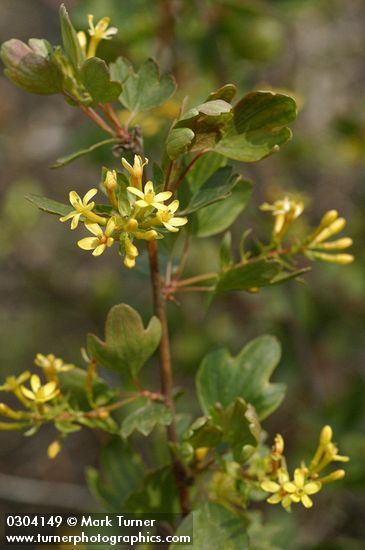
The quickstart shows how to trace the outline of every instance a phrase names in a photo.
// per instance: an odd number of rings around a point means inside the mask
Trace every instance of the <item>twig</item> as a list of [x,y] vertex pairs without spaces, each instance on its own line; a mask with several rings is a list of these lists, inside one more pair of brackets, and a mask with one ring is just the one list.
[[84,105],[80,104],[79,105],[79,106],[82,112],[92,120],[101,128],[109,134],[115,137],[116,135],[115,131],[102,119],[98,113],[91,108],[89,107],[85,107]]
[[194,157],[183,171],[174,184],[171,189],[172,193],[175,193],[190,170],[197,160],[201,157],[206,153],[209,151],[205,149],[201,151]]

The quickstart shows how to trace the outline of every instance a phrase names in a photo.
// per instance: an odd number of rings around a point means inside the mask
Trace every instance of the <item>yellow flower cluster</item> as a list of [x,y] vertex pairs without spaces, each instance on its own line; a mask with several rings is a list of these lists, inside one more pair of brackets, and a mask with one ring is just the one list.
[[89,27],[88,32],[90,39],[89,46],[88,43],[88,39],[86,33],[83,31],[78,32],[77,35],[81,48],[87,58],[95,57],[97,48],[99,44],[102,40],[110,40],[119,30],[115,27],[109,27],[110,21],[110,17],[102,17],[95,26],[94,21],[94,15],[90,14],[88,16],[88,23]]
[[337,446],[332,441],[332,430],[329,426],[325,426],[321,432],[318,447],[308,467],[303,462],[300,467],[296,468],[294,472],[293,479],[291,479],[287,469],[284,453],[284,441],[280,433],[276,436],[271,455],[271,471],[269,476],[261,482],[261,489],[266,492],[272,494],[266,501],[271,504],[276,504],[280,503],[286,511],[291,511],[291,507],[293,503],[301,503],[304,507],[308,508],[312,507],[313,502],[310,496],[319,492],[324,484],[341,479],[345,476],[345,470],[337,470],[323,477],[318,476],[330,463],[337,461],[342,462],[348,462],[350,457],[339,455]]
[[[128,268],[134,268],[139,251],[134,243],[135,239],[149,241],[164,237],[156,230],[159,226],[171,232],[176,232],[187,223],[187,218],[176,216],[180,201],[174,200],[169,204],[164,204],[172,198],[171,191],[156,192],[152,180],[143,185],[143,171],[149,159],[143,160],[139,155],[135,155],[133,166],[123,158],[121,163],[128,173],[128,187],[124,183],[118,183],[118,173],[114,170],[108,170],[104,177],[104,184],[105,190],[111,204],[110,215],[101,215],[95,212],[95,202],[90,200],[97,194],[97,189],[90,189],[82,199],[74,190],[69,195],[70,202],[73,207],[71,212],[60,218],[61,223],[71,219],[71,229],[75,229],[81,220],[84,224],[86,229],[92,233],[94,237],[87,237],[78,241],[78,246],[85,250],[92,250],[93,256],[99,256],[118,240],[120,247],[120,253],[124,255],[124,265]],[[123,204],[123,209],[118,208],[121,200]],[[125,204],[126,202],[128,214],[126,216]]]
[[346,221],[343,217],[339,217],[337,210],[329,210],[323,217],[318,227],[307,239],[308,249],[306,253],[307,257],[333,263],[344,265],[351,263],[354,259],[353,255],[345,253],[333,254],[327,252],[344,250],[352,246],[353,242],[351,238],[347,237],[329,241],[332,236],[336,235],[342,231],[346,225]]

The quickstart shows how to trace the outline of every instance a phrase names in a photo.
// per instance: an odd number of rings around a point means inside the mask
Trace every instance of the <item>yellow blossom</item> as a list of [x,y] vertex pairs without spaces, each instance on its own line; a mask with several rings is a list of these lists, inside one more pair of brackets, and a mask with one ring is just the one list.
[[261,489],[266,492],[273,493],[266,501],[271,504],[276,504],[280,503],[286,511],[290,511],[292,502],[298,501],[297,497],[292,498],[284,488],[285,483],[289,482],[289,475],[286,469],[282,468],[277,471],[277,481],[268,480],[264,480],[261,484]]
[[312,507],[313,503],[309,496],[316,493],[320,491],[322,485],[319,481],[315,481],[307,480],[304,468],[296,468],[294,472],[294,480],[285,482],[283,488],[290,497],[293,502],[301,502],[304,507],[308,508]]
[[174,215],[177,210],[179,206],[179,200],[174,200],[167,208],[166,210],[161,211],[157,212],[156,218],[157,218],[159,222],[165,226],[165,228],[172,232],[177,232],[181,226],[185,225],[189,220],[185,217],[175,217]]
[[129,182],[131,187],[134,187],[142,191],[142,183],[144,165],[145,166],[149,163],[147,158],[143,161],[141,155],[134,155],[134,162],[133,166],[123,157],[121,160],[123,167],[127,170],[130,175]]
[[55,380],[58,373],[65,372],[72,370],[76,366],[72,364],[65,364],[63,359],[55,357],[55,355],[53,354],[44,355],[40,353],[38,353],[35,358],[34,363],[38,366],[44,369],[45,374],[48,380]]
[[265,203],[261,205],[260,209],[263,211],[271,211],[275,219],[273,231],[273,238],[276,240],[280,240],[285,234],[292,222],[301,215],[304,209],[303,201],[296,201],[286,196],[284,198],[276,201],[272,204]]
[[312,474],[316,474],[324,469],[328,465],[332,462],[338,461],[339,462],[347,462],[351,459],[349,457],[344,455],[340,455],[337,445],[332,441],[333,432],[330,426],[324,426],[321,432],[319,440],[319,444],[314,456],[309,466],[309,470]]
[[340,265],[347,265],[353,262],[355,258],[350,254],[330,254],[319,252],[308,252],[307,255],[310,259],[315,259],[323,261],[330,263],[334,263]]
[[88,31],[91,38],[88,51],[87,57],[89,58],[95,56],[98,45],[101,40],[110,40],[119,30],[115,27],[109,27],[110,21],[110,17],[104,17],[98,21],[98,23],[94,26],[94,15],[90,14],[88,16],[88,21],[89,27]]
[[95,236],[93,237],[87,237],[80,240],[77,243],[80,248],[84,250],[93,250],[92,254],[95,256],[99,256],[105,251],[107,247],[111,247],[114,243],[114,239],[112,236],[116,226],[114,219],[110,218],[107,223],[105,230],[104,232],[98,224],[89,223],[85,223],[85,227]]
[[144,187],[144,192],[134,187],[128,186],[127,188],[129,192],[135,195],[139,198],[135,204],[140,207],[143,208],[153,207],[158,210],[166,210],[167,206],[162,204],[172,196],[172,193],[168,191],[156,194],[154,190],[153,183],[149,180]]
[[49,382],[44,385],[41,384],[40,376],[36,375],[31,375],[30,382],[31,390],[24,386],[21,386],[21,390],[23,394],[28,400],[33,401],[38,404],[42,404],[47,402],[55,398],[59,394],[59,390],[57,387],[57,383],[54,381]]
[[72,230],[76,229],[80,220],[81,216],[83,216],[91,222],[97,223],[105,225],[106,219],[92,212],[92,211],[95,206],[95,202],[89,202],[97,193],[97,189],[93,188],[94,189],[89,190],[81,200],[80,196],[74,191],[69,192],[69,199],[71,204],[75,209],[65,216],[61,217],[59,221],[63,222],[67,221],[72,218],[71,227]]
[[4,384],[0,386],[0,391],[9,392],[15,392],[23,383],[29,379],[31,375],[29,371],[26,371],[22,373],[17,377],[13,376],[10,376],[6,377],[5,382]]

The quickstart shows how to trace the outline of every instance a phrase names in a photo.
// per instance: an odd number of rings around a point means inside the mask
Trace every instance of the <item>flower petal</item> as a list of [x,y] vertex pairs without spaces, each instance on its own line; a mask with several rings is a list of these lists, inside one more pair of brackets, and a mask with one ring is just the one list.
[[308,495],[303,495],[301,499],[301,501],[304,507],[307,508],[311,508],[313,506],[313,502]]
[[304,491],[307,495],[312,494],[314,494],[320,491],[321,487],[321,483],[319,482],[308,482],[304,487]]
[[280,502],[281,502],[282,498],[280,494],[279,493],[275,493],[267,499],[267,502],[271,504],[276,504]]
[[130,186],[128,186],[127,189],[129,192],[141,198],[142,199],[144,199],[144,193],[138,189],[134,187]]
[[77,192],[73,191],[72,190],[69,194],[69,200],[73,207],[74,205],[75,209],[77,205],[80,205],[81,201],[81,199]]
[[266,480],[262,482],[260,486],[265,491],[275,493],[280,490],[280,485],[274,481]]
[[31,376],[30,383],[32,391],[35,393],[38,391],[41,386],[41,384],[40,377],[37,375],[35,374]]
[[97,194],[98,190],[99,189],[93,188],[86,193],[83,199],[83,203],[86,204],[90,201],[90,199],[94,197]]
[[103,236],[103,231],[99,225],[95,223],[85,223],[85,227],[93,234],[96,236],[100,237]]
[[34,401],[35,397],[34,393],[26,387],[25,386],[21,386],[20,388],[23,394],[27,399],[32,400]]
[[185,225],[188,221],[189,220],[185,217],[175,217],[170,220],[170,223],[175,226],[181,226]]
[[302,469],[300,468],[296,468],[294,472],[294,478],[295,484],[298,488],[302,488],[304,487],[305,479],[305,475]]
[[88,237],[82,239],[77,242],[77,244],[81,249],[86,250],[90,250],[94,249],[98,246],[99,242],[98,238],[92,237]]
[[106,248],[106,244],[102,244],[98,246],[97,246],[93,252],[92,253],[93,256],[99,256],[104,252]]
[[168,191],[159,193],[155,196],[155,200],[159,202],[163,202],[169,199],[172,195],[172,193]]
[[113,233],[115,229],[116,225],[115,220],[114,218],[110,218],[108,221],[104,232],[107,237],[110,237]]
[[152,181],[148,181],[145,186],[144,189],[144,193],[146,194],[155,192],[154,191],[154,189]]
[[153,206],[158,210],[165,211],[167,210],[167,206],[161,203],[153,201],[155,202],[152,203],[152,207]]
[[178,232],[179,230],[179,229],[171,225],[170,223],[166,222],[162,222],[166,229],[167,229],[171,232]]
[[285,482],[283,486],[284,490],[289,493],[295,493],[297,491],[297,487],[294,483],[290,482]]
[[179,207],[179,200],[174,200],[169,204],[168,209],[171,214],[174,214],[177,210]]
[[81,215],[80,213],[76,213],[73,217],[71,224],[71,230],[73,230],[77,228]]

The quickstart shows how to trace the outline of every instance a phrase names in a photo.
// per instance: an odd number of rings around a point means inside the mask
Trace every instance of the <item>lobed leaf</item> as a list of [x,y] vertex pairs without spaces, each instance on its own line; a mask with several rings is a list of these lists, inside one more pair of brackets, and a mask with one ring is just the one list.
[[91,96],[94,104],[106,104],[117,100],[122,91],[122,87],[120,83],[112,80],[107,64],[101,59],[94,57],[86,60],[83,64],[80,71],[80,78],[87,91]]
[[125,438],[129,437],[134,431],[139,431],[143,436],[148,436],[157,425],[168,426],[172,420],[172,414],[170,409],[163,404],[147,400],[146,404],[143,406],[130,413],[123,421],[120,434]]
[[88,334],[88,346],[90,354],[101,364],[106,367],[121,373],[126,373],[135,378],[139,370],[154,352],[159,344],[161,336],[161,325],[157,317],[152,317],[146,329],[144,328],[142,320],[139,314],[131,307],[125,304],[121,304],[113,307],[108,314],[106,322],[105,333],[105,343],[96,336],[92,334]]
[[242,398],[247,403],[254,407],[260,420],[264,419],[278,407],[284,398],[285,390],[285,384],[271,384],[269,380],[280,359],[281,351],[280,345],[276,338],[267,335],[255,339],[245,346],[236,357],[232,357],[227,350],[223,349],[209,353],[203,360],[199,368],[196,380],[198,397],[202,408],[205,414],[210,414],[211,409],[218,403],[224,408],[228,407],[238,398]]

